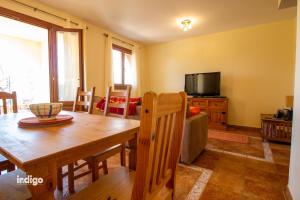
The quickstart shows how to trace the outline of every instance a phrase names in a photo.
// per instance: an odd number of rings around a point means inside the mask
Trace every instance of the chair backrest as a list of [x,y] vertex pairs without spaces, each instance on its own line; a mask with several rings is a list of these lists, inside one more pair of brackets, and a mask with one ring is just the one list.
[[[105,100],[105,102],[104,115],[106,116],[110,114],[110,108],[120,108],[124,109],[123,113],[122,115],[114,114],[113,115],[117,117],[126,118],[128,117],[128,113],[130,101],[131,87],[130,85],[127,85],[125,90],[112,91],[112,87],[110,85],[107,89]],[[121,102],[110,102],[110,101],[112,97],[123,98],[123,101]]]
[[171,199],[174,195],[175,179],[176,168],[178,163],[185,120],[186,110],[186,94],[183,92],[157,95],[151,92],[144,94],[142,106],[141,123],[138,141],[136,178],[135,181],[132,194],[132,200],[165,199],[160,195],[165,195]]
[[94,97],[95,91],[95,87],[92,87],[90,91],[81,91],[80,87],[78,87],[75,99],[73,105],[73,112],[76,112],[79,106],[80,110],[81,111],[85,109],[82,109],[88,107],[88,113],[91,114],[92,114],[93,110]]
[[[3,103],[3,110],[4,114],[7,114],[7,104],[6,100],[8,99],[12,99],[13,105],[12,104],[13,112],[16,113],[18,112],[17,105],[17,99],[16,92],[9,93],[5,92],[0,92],[0,99],[2,99]],[[1,114],[1,109],[0,112]]]

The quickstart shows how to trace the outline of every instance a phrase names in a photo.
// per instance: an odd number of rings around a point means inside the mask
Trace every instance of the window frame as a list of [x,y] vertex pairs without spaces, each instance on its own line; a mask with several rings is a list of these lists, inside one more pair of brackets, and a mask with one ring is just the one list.
[[[37,18],[21,13],[5,8],[0,6],[0,16],[1,16],[32,25],[47,29],[48,31],[49,66],[49,70],[50,102],[58,102],[58,97],[57,76],[57,61],[56,32],[59,31],[79,32],[79,47],[80,47],[79,51],[80,55],[79,54],[79,59],[80,67],[79,65],[80,77],[80,88],[84,88],[84,73],[83,50],[83,29],[69,29]],[[74,102],[62,102],[68,106]]]
[[115,44],[112,44],[112,49],[117,51],[121,52],[121,75],[122,73],[121,83],[114,83],[114,87],[115,89],[119,89],[121,90],[127,87],[128,85],[129,84],[125,84],[125,54],[133,55],[132,54],[132,50],[126,48]]

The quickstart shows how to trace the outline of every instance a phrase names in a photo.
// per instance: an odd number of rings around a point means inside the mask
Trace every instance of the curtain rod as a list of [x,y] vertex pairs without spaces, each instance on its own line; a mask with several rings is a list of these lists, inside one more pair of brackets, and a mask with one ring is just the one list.
[[[33,6],[27,4],[22,2],[20,2],[16,0],[8,0],[18,4],[23,6],[29,8],[33,9],[33,11],[38,11],[45,14],[55,17],[64,21],[68,21],[67,18],[62,17],[49,12],[45,11]],[[74,22],[70,20],[70,24],[71,23],[77,26],[80,25],[76,22]]]
[[[131,46],[135,46],[135,45],[120,39],[115,37],[112,37],[112,38],[121,42],[127,44]],[[108,37],[108,34],[107,33],[103,33],[104,36],[107,37]]]

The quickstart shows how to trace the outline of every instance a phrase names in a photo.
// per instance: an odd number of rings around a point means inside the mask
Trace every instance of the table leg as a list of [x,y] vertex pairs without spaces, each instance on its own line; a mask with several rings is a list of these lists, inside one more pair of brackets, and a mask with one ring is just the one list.
[[129,145],[129,169],[134,170],[136,170],[137,154],[137,133],[136,133],[134,138],[128,141]]
[[55,199],[54,194],[57,182],[57,165],[54,163],[47,163],[47,165],[42,165],[44,166],[37,165],[29,167],[24,169],[25,170],[27,175],[30,176],[31,174],[32,178],[42,178],[43,182],[36,185],[30,184],[28,184],[28,188],[30,191],[32,195],[32,199],[36,199],[51,200]]

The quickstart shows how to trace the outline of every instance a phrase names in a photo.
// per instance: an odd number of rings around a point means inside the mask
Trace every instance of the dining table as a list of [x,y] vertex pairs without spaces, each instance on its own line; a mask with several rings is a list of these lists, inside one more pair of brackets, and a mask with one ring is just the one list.
[[55,199],[54,191],[57,185],[57,174],[58,168],[100,152],[108,148],[118,144],[128,142],[129,146],[129,168],[135,170],[136,166],[137,150],[137,140],[140,123],[138,120],[125,119],[77,112],[62,111],[60,114],[73,116],[73,120],[70,123],[53,126],[41,126],[21,128],[17,125],[20,119],[34,116],[30,111],[23,112],[7,114],[0,117],[0,153],[29,176],[43,178],[43,183],[35,186],[31,184],[27,185],[33,199]]

